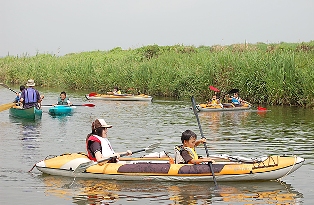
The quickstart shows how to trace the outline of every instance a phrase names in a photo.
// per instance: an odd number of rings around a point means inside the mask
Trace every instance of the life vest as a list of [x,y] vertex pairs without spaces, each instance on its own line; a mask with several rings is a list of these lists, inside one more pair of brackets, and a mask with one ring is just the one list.
[[218,104],[218,100],[212,100],[211,103],[213,105],[217,105]]
[[108,158],[115,154],[114,150],[113,150],[109,141],[107,138],[103,138],[99,136],[95,135],[91,135],[86,142],[86,146],[88,154],[88,157],[90,160],[97,161],[97,160],[90,151],[90,149],[88,147],[89,141],[95,141],[100,143],[102,148],[101,152],[104,158]]
[[61,105],[68,105],[69,100],[70,99],[66,97],[63,101],[59,96],[58,101],[58,103],[56,104]]
[[175,146],[175,164],[186,164],[186,163],[181,154],[183,150],[184,150],[188,151],[189,155],[194,159],[198,159],[199,158],[197,154],[193,148],[185,147],[184,148],[181,144],[181,146]]
[[37,101],[37,93],[35,89],[31,88],[27,88],[26,90],[25,88],[24,95],[24,103],[27,104],[37,103],[38,99]]
[[240,104],[239,99],[234,97],[233,96],[231,100],[233,104]]

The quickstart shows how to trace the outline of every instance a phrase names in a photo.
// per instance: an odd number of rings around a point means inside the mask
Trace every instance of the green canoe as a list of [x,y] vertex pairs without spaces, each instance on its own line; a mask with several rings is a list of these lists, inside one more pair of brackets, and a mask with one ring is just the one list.
[[9,112],[11,116],[19,118],[29,119],[36,120],[41,118],[42,116],[42,110],[35,107],[30,108],[26,109],[24,109],[18,106],[13,106],[15,107],[10,108]]

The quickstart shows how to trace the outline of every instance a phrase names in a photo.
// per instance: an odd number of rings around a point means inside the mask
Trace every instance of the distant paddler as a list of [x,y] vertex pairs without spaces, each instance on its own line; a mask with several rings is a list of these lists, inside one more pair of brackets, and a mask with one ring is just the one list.
[[29,79],[26,84],[27,87],[28,85],[28,88],[26,88],[22,91],[20,101],[25,109],[34,107],[39,108],[40,108],[40,104],[44,98],[44,95],[41,96],[38,91],[34,88],[35,84],[35,83],[33,79]]
[[65,91],[62,91],[60,94],[60,95],[56,104],[52,104],[55,105],[66,105],[70,106],[73,105],[70,100],[67,96]]

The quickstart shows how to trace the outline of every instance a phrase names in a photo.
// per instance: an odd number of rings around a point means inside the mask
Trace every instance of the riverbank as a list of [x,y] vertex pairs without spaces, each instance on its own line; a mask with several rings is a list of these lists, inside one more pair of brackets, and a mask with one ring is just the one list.
[[60,87],[84,90],[91,92],[110,91],[114,86],[118,86],[123,92],[132,93],[140,92],[154,96],[162,96],[184,98],[194,95],[205,100],[214,93],[208,89],[209,84],[217,87],[224,93],[233,88],[239,88],[241,97],[253,103],[262,103],[276,105],[288,105],[311,106],[314,102],[314,89],[313,85],[314,69],[314,41],[302,43],[290,43],[268,44],[263,43],[253,44],[238,44],[226,46],[197,47],[180,45],[170,46],[161,46],[155,45],[147,46],[136,49],[123,50],[118,47],[109,51],[97,51],[68,54],[64,56],[58,56],[47,54],[38,54],[34,56],[8,56],[0,59],[0,82],[16,84],[24,84],[30,78],[34,78],[38,86],[49,87]]

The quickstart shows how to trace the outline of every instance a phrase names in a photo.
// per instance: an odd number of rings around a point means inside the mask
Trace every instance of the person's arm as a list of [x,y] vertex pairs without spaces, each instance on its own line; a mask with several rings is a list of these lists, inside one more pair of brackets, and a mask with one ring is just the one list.
[[126,152],[115,153],[120,155],[124,154],[122,155],[129,155],[127,156],[132,155],[132,151],[131,150],[127,150]]
[[191,160],[193,159],[189,154],[187,150],[182,150],[181,153],[180,153],[185,162],[186,163],[187,163],[191,162],[192,164]]
[[89,147],[90,150],[93,154],[94,152],[94,155],[97,161],[98,161],[110,158],[111,157],[115,157],[119,158],[121,156],[118,154],[116,154],[109,156],[104,157],[101,152],[102,148],[101,149],[101,144],[98,142],[95,141],[91,143]]
[[202,143],[206,143],[206,138],[201,138],[201,139],[196,141],[195,144],[195,146],[197,146]]
[[69,106],[73,105],[69,99],[68,98],[67,103]]

